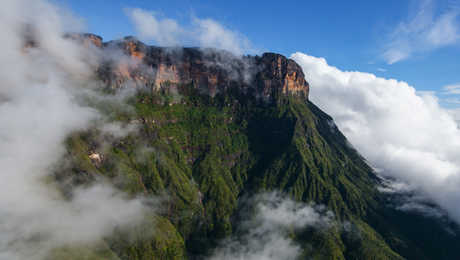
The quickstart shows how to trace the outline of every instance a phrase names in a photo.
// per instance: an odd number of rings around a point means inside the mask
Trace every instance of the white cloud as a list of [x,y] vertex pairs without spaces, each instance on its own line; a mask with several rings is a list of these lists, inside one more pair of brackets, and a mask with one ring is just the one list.
[[435,15],[434,1],[429,0],[421,1],[415,16],[406,21],[399,23],[397,27],[390,33],[384,50],[382,56],[385,61],[390,64],[409,58],[413,54],[430,51],[443,47],[459,43],[460,38],[459,9],[453,6],[438,15]]
[[453,84],[442,87],[443,92],[441,93],[451,95],[456,95],[460,94],[460,83],[456,83],[458,84]]
[[389,194],[396,194],[398,195],[393,202],[396,209],[403,211],[406,211],[420,213],[426,216],[441,218],[445,217],[445,213],[440,209],[438,207],[434,206],[430,198],[425,197],[422,193],[418,192],[415,187],[409,185],[409,184],[390,179],[381,178],[382,182],[382,186],[377,188],[382,192]]
[[183,26],[173,19],[165,18],[161,18],[156,13],[137,8],[133,8],[125,10],[135,26],[139,38],[143,40],[153,40],[156,44],[168,46],[187,45],[195,45],[199,47],[206,47],[222,49],[226,50],[238,55],[246,54],[245,52],[252,52],[248,39],[239,33],[231,30],[216,21],[212,19],[202,19],[192,16],[190,24]]
[[384,60],[389,64],[393,64],[397,62],[405,59],[409,57],[412,53],[412,47],[410,46],[406,43],[398,43],[395,42],[391,43],[392,47],[391,47],[384,52],[382,56],[383,56]]
[[249,41],[243,36],[226,28],[222,25],[215,21],[211,19],[204,19],[194,18],[193,23],[196,27],[195,36],[198,40],[201,47],[209,47],[227,50],[233,53],[238,54],[242,54],[249,49]]
[[301,53],[296,53],[291,56],[302,67],[311,86],[310,99],[333,117],[337,125],[357,150],[367,158],[372,166],[383,170],[381,174],[395,178],[409,184],[446,210],[453,219],[460,223],[460,209],[457,204],[460,199],[460,131],[450,111],[444,109],[440,106],[436,97],[432,95],[425,95],[419,96],[414,88],[403,82],[392,79],[379,78],[369,73],[342,71],[327,64],[325,58],[317,58]]
[[442,101],[447,103],[450,104],[460,104],[460,98],[445,98],[447,99],[443,99]]
[[436,97],[437,92],[436,91],[426,90],[416,90],[416,95],[420,96],[424,96],[426,95]]
[[241,231],[245,233],[240,237],[235,236],[231,237],[223,242],[221,247],[218,247],[209,259],[213,260],[221,259],[226,260],[243,259],[247,260],[296,259],[302,253],[302,249],[289,237],[289,233],[306,227],[323,228],[327,228],[332,224],[333,218],[332,213],[323,206],[308,205],[303,203],[296,202],[275,192],[256,195],[249,204],[251,209],[255,207],[255,215],[246,219],[241,225]]
[[387,70],[388,69],[381,68],[377,68],[377,71],[382,72],[386,72]]
[[460,108],[455,108],[453,109],[449,109],[448,111],[451,115],[456,121],[460,126]]
[[170,19],[166,18],[162,19],[158,19],[154,13],[138,8],[132,9],[126,9],[126,12],[134,24],[138,34],[141,39],[145,39],[154,40],[157,44],[162,45],[170,46],[179,44],[181,35],[185,33],[175,20]]
[[[131,200],[107,184],[97,183],[90,187],[67,191],[72,197],[66,200],[47,180],[55,165],[60,163],[65,152],[64,141],[71,132],[87,128],[93,120],[101,120],[101,115],[95,110],[82,104],[81,97],[96,84],[92,81],[94,66],[98,63],[97,54],[92,50],[63,37],[68,25],[74,23],[61,16],[62,10],[45,1],[11,0],[3,0],[0,12],[0,39],[2,43],[0,50],[0,119],[0,172],[2,180],[0,186],[0,259],[20,260],[25,259],[43,259],[50,249],[74,243],[81,245],[101,239],[112,232],[113,228],[135,222],[143,217],[144,210],[141,201],[136,199]],[[33,48],[25,48],[24,34],[28,35],[37,46]]]

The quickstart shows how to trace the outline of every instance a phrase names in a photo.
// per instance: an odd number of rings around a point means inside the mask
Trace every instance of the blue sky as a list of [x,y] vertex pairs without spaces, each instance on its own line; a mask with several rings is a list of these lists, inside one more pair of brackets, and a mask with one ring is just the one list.
[[[299,51],[314,56],[326,58],[329,64],[344,70],[369,72],[385,78],[393,78],[407,82],[421,91],[436,91],[442,105],[446,107],[459,107],[455,85],[460,83],[460,33],[458,12],[460,5],[454,1],[404,0],[369,1],[293,1],[289,0],[243,1],[221,1],[163,0],[150,1],[144,0],[62,0],[57,2],[69,9],[86,23],[88,31],[101,35],[106,40],[116,39],[127,35],[136,35],[136,28],[126,13],[126,8],[139,8],[155,14],[158,19],[174,19],[178,24],[186,26],[191,23],[191,16],[203,19],[210,18],[230,30],[245,36],[249,40],[252,47],[260,51],[278,52],[287,56]],[[443,94],[442,87],[452,84],[450,95]],[[155,40],[148,43],[155,44]]]

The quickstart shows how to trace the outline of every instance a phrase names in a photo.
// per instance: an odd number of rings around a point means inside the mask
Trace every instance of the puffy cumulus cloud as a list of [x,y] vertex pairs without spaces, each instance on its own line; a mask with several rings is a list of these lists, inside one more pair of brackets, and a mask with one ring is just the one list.
[[352,71],[342,71],[335,67],[328,65],[325,59],[314,57],[301,53],[296,53],[291,56],[303,69],[311,86],[310,99],[333,117],[338,127],[365,158],[375,167],[382,170],[381,174],[391,177],[408,184],[447,211],[452,218],[460,223],[460,209],[457,204],[460,199],[460,129],[450,111],[441,108],[436,97],[429,94],[418,95],[415,89],[406,83],[392,79],[379,78],[372,74]]
[[144,10],[139,8],[127,8],[125,11],[133,23],[137,32],[139,38],[143,40],[152,40],[160,45],[172,46],[183,45],[192,45],[207,48],[215,48],[227,50],[237,55],[241,55],[247,52],[254,52],[248,39],[239,33],[231,30],[216,21],[212,19],[201,19],[196,17],[192,17],[190,23],[184,26],[179,24],[176,20],[162,17],[151,11]]
[[143,202],[139,199],[130,199],[107,184],[98,183],[88,187],[67,191],[71,197],[65,198],[47,179],[55,165],[59,163],[65,151],[64,140],[71,132],[81,130],[90,126],[94,120],[100,121],[102,117],[96,110],[85,105],[85,93],[92,93],[96,83],[92,80],[94,68],[98,64],[97,53],[92,49],[63,36],[67,29],[73,31],[77,30],[80,25],[73,26],[75,19],[64,18],[62,10],[46,1],[4,0],[0,12],[0,26],[2,46],[0,50],[0,113],[0,172],[2,181],[0,183],[0,259],[20,260],[25,259],[43,259],[51,249],[75,243],[84,244],[100,239],[112,232],[113,228],[130,224],[142,219],[144,212]]
[[229,30],[219,23],[211,19],[200,19],[195,17],[193,19],[193,23],[196,28],[194,33],[194,37],[198,40],[200,46],[204,47],[208,47],[222,49],[232,52],[232,53],[241,55],[246,51],[250,51],[250,44],[248,39],[236,32]]
[[[452,117],[456,120],[459,125],[460,125],[460,109],[458,108],[454,108],[456,109],[450,109],[448,110]],[[458,104],[460,104],[460,100],[457,101],[459,101]]]
[[154,12],[149,12],[145,10],[138,8],[131,9],[126,9],[125,11],[135,26],[139,37],[143,39],[154,40],[157,44],[162,45],[170,46],[179,44],[181,36],[184,32],[175,20],[170,19],[166,18],[162,19],[157,18]]
[[388,39],[382,56],[385,61],[390,64],[406,59],[416,53],[424,52],[450,45],[457,44],[460,39],[460,25],[459,20],[460,10],[457,3],[450,5],[448,9],[444,10],[441,14],[435,16],[435,3],[430,0],[425,0],[421,2],[414,16],[409,19],[398,24],[394,30],[388,35]]
[[254,216],[247,217],[240,227],[244,235],[231,237],[223,242],[221,247],[217,248],[213,254],[209,259],[226,259],[231,260],[235,259],[256,260],[285,259],[296,259],[302,253],[302,249],[289,237],[289,233],[306,227],[323,228],[328,228],[332,223],[334,215],[323,206],[303,204],[292,200],[275,192],[271,193],[260,194],[251,199],[249,206],[255,208]]

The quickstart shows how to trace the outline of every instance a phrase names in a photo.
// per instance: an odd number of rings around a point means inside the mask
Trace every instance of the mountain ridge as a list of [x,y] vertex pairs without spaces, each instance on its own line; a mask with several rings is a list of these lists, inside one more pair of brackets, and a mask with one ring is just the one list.
[[[147,45],[131,36],[124,37],[123,39],[104,42],[102,37],[92,34],[86,33],[84,34],[73,34],[68,36],[81,41],[86,45],[91,44],[98,48],[105,49],[120,49],[132,60],[114,65],[107,62],[105,67],[99,69],[99,76],[113,88],[119,88],[121,84],[129,80],[141,85],[148,85],[154,88],[160,88],[165,84],[173,88],[180,84],[187,84],[191,83],[198,88],[206,88],[213,97],[217,91],[223,91],[232,85],[237,85],[241,89],[248,91],[255,91],[255,95],[267,99],[279,93],[301,95],[308,100],[309,85],[300,66],[293,60],[279,54],[267,52],[259,56],[245,56],[239,57],[229,52],[213,49],[170,47],[159,47]],[[112,82],[115,76],[117,82]],[[138,68],[141,63],[144,67]]]
[[[122,190],[132,195],[143,194],[154,196],[169,194],[163,208],[146,227],[154,230],[152,237],[143,237],[136,232],[134,241],[127,241],[123,232],[103,241],[110,252],[121,259],[205,259],[223,240],[236,232],[240,222],[239,216],[244,207],[242,198],[262,192],[278,191],[299,202],[322,204],[333,213],[338,225],[324,230],[306,229],[290,234],[302,249],[300,258],[327,259],[452,259],[460,242],[444,229],[443,223],[437,220],[397,210],[389,205],[387,196],[379,192],[378,188],[381,183],[371,168],[335,125],[332,118],[307,99],[310,88],[300,67],[294,62],[281,55],[270,53],[254,57],[246,56],[239,58],[225,51],[191,48],[164,48],[148,46],[130,37],[121,40],[104,43],[101,37],[85,34],[76,38],[95,45],[97,49],[126,55],[128,59],[105,57],[96,74],[110,94],[122,88],[136,87],[139,91],[126,102],[134,109],[127,111],[117,109],[117,105],[101,108],[116,122],[129,125],[135,123],[140,130],[120,139],[112,138],[108,145],[104,142],[100,132],[94,129],[76,133],[67,139],[67,167],[56,172],[56,180],[64,180],[65,185],[81,185],[101,176],[110,179]],[[420,222],[431,227],[426,231],[419,227]],[[452,225],[452,232],[458,235],[458,226]],[[438,251],[435,245],[444,245],[443,251]],[[429,245],[431,237],[436,237],[437,242]]]

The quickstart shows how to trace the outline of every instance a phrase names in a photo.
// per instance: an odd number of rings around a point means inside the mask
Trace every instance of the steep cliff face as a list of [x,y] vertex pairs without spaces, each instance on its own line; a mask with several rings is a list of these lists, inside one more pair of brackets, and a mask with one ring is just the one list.
[[237,57],[227,52],[210,49],[186,48],[165,48],[148,46],[132,37],[127,37],[122,40],[114,41],[101,44],[100,37],[92,35],[83,35],[87,39],[93,41],[96,46],[103,48],[120,48],[129,58],[115,64],[108,63],[100,71],[101,78],[113,88],[118,88],[129,82],[138,85],[147,86],[157,90],[165,87],[174,89],[181,85],[189,84],[214,96],[218,91],[225,91],[230,88],[235,88],[260,98],[270,99],[279,95],[297,95],[308,99],[309,86],[299,65],[293,61],[281,55],[272,53],[266,53],[261,56],[253,56]]
[[259,64],[263,64],[263,69],[257,75],[258,80],[263,82],[264,90],[277,89],[281,89],[282,94],[289,94],[291,93],[304,96],[308,98],[309,90],[309,86],[305,79],[304,73],[298,64],[292,60],[285,57],[279,54],[271,53],[264,53],[261,58],[257,58]]

